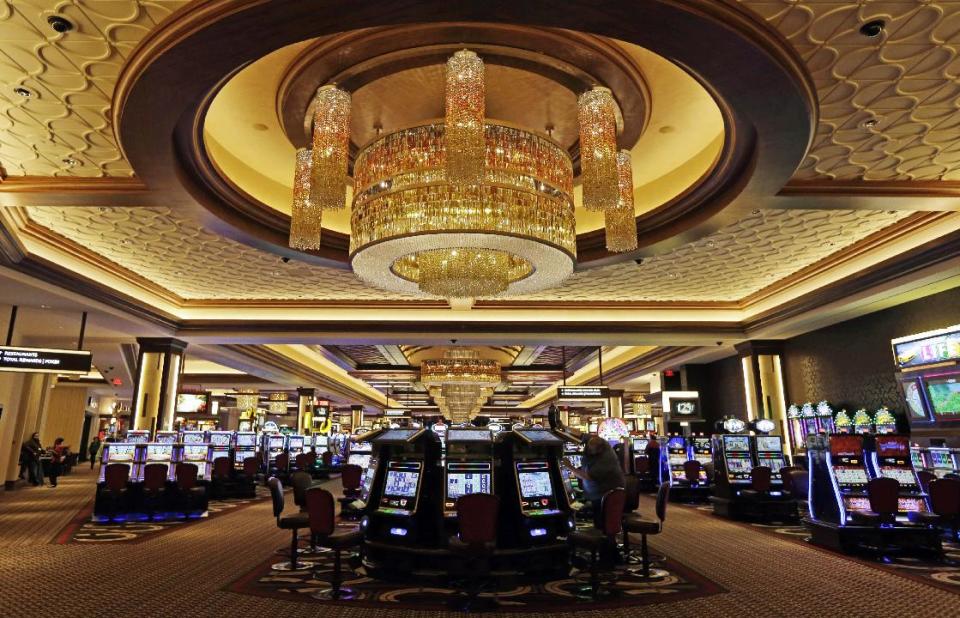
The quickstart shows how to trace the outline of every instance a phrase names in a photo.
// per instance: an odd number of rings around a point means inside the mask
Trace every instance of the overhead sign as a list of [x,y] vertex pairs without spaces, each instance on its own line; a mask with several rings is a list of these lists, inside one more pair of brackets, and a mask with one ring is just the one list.
[[0,346],[0,371],[65,374],[88,374],[92,367],[92,353],[87,351]]
[[390,417],[405,417],[409,416],[409,411],[405,409],[385,409],[385,416]]
[[892,340],[895,362],[899,368],[906,368],[952,361],[960,361],[960,325]]
[[606,386],[560,386],[558,389],[558,397],[560,400],[573,399],[605,399],[609,398],[609,388]]

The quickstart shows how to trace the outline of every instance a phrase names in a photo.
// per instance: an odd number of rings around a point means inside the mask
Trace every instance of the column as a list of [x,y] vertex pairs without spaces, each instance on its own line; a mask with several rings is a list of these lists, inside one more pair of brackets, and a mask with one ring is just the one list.
[[2,456],[0,456],[0,475],[4,482],[6,489],[13,489],[19,472],[19,456],[25,424],[25,413],[20,404],[22,387],[27,374],[3,373],[0,377],[0,441]]
[[789,439],[786,414],[786,392],[782,369],[783,342],[776,340],[759,340],[745,342],[736,346],[741,359],[744,385],[747,420],[770,419],[776,423],[783,438],[788,455],[793,455]]
[[187,346],[186,342],[170,338],[138,338],[139,349],[137,374],[133,400],[132,419],[132,428],[137,430],[168,431],[172,429],[184,351]]
[[298,433],[302,435],[312,435],[313,429],[314,402],[315,398],[315,389],[309,388],[298,387],[297,391],[298,395]]

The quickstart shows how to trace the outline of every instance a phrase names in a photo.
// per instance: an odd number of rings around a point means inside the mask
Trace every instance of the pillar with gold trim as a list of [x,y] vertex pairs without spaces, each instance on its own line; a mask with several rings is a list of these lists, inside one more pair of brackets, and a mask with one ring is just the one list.
[[175,413],[175,407],[186,342],[171,338],[138,338],[139,351],[134,390],[132,417],[132,428],[137,430],[168,431],[172,429]]
[[754,421],[760,419],[769,419],[775,422],[784,441],[784,445],[788,455],[793,455],[788,432],[786,412],[786,387],[783,375],[782,361],[783,351],[783,341],[775,340],[755,340],[738,344],[736,348],[741,360],[741,366],[743,375],[747,421]]
[[315,388],[308,388],[300,387],[297,389],[298,397],[298,433],[302,435],[312,435],[313,429],[314,404],[315,400]]

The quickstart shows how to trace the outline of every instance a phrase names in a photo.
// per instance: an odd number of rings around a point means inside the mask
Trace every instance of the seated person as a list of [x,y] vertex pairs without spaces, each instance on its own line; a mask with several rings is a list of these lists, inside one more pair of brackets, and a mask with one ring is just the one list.
[[588,438],[584,450],[581,468],[573,468],[566,459],[562,459],[562,465],[581,481],[585,501],[589,501],[593,510],[595,525],[599,525],[601,510],[601,501],[605,493],[613,489],[625,487],[625,477],[619,461],[613,449],[607,441],[595,435]]

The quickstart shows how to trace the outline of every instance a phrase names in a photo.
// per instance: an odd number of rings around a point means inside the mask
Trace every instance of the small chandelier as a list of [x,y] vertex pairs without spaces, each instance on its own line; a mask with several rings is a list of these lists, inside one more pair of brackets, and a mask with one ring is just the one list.
[[268,399],[270,404],[268,404],[270,413],[276,415],[285,415],[287,411],[287,407],[288,397],[287,393],[281,392],[270,393]]
[[502,381],[501,366],[496,360],[481,359],[475,350],[459,348],[453,348],[445,351],[443,359],[425,359],[421,364],[421,383],[428,388],[431,395],[443,414],[455,422],[466,422],[478,414],[483,405]]
[[243,389],[234,394],[234,398],[236,403],[236,407],[245,413],[252,413],[258,408],[259,402],[259,392],[256,390]]
[[638,241],[633,193],[632,164],[630,153],[622,149],[616,156],[617,165],[619,196],[618,207],[605,213],[605,234],[607,250],[613,252],[623,252],[635,250],[638,246]]
[[617,108],[611,90],[601,87],[595,87],[581,95],[578,100],[578,116],[580,131],[583,196],[584,207],[589,210],[605,212],[617,208],[619,203],[619,188],[617,168]]

